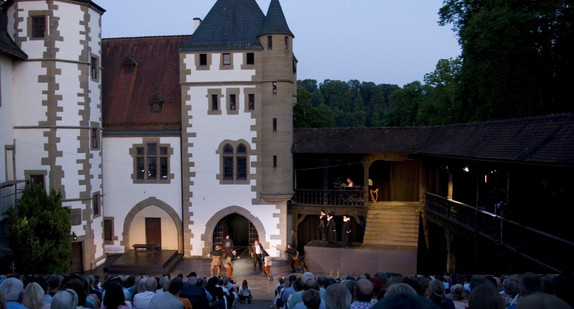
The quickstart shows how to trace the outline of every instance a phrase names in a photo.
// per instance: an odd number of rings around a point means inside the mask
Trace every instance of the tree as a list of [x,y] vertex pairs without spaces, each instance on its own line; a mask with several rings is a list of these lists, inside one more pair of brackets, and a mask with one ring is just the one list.
[[405,85],[403,88],[393,92],[390,97],[390,105],[387,113],[385,116],[386,125],[391,126],[417,126],[417,115],[419,110],[419,106],[426,100],[426,95],[427,93],[426,86],[422,85],[418,80]]
[[332,126],[330,111],[323,103],[318,106],[314,106],[312,102],[315,101],[314,98],[320,95],[317,89],[312,93],[308,91],[309,87],[299,86],[297,92],[298,92],[297,103],[293,109],[293,126],[296,128],[315,128],[328,127]]
[[9,209],[9,241],[14,253],[14,260],[19,273],[26,274],[67,274],[70,270],[71,242],[70,232],[71,228],[70,219],[70,209],[62,207],[61,194],[52,190],[48,196],[42,187],[36,184],[32,184],[27,186],[17,207]]
[[569,89],[572,83],[571,73],[574,69],[574,8],[572,0],[511,0],[503,1],[481,0],[445,0],[439,13],[441,25],[452,24],[462,48],[462,65],[460,73],[460,84],[457,88],[456,97],[465,107],[461,112],[464,120],[483,120],[536,115],[569,111],[574,110],[573,104],[574,95]]

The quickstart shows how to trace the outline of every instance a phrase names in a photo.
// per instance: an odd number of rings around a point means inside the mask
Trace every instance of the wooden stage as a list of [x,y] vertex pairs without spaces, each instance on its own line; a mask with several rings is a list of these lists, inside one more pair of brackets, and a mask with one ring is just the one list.
[[404,274],[417,274],[417,247],[407,246],[372,246],[366,247],[359,244],[354,244],[349,248],[343,248],[337,243],[333,246],[327,246],[326,241],[314,240],[304,246],[305,254],[305,260],[309,269],[314,273],[319,273],[328,274],[332,276],[343,276],[350,275],[357,276],[367,272],[372,274],[377,271],[386,272],[398,272]]
[[120,255],[115,258],[107,258],[112,260],[104,266],[104,272],[110,273],[127,274],[157,274],[159,275],[169,273],[172,268],[182,259],[182,256],[178,254],[176,250],[160,250],[152,254],[152,251],[144,252],[138,252],[138,255],[134,250],[130,250],[124,254]]

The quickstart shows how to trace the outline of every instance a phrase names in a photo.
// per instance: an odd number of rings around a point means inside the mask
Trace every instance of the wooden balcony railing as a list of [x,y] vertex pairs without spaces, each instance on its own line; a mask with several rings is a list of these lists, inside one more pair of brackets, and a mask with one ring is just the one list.
[[16,206],[21,197],[23,192],[26,185],[26,181],[9,181],[0,183],[0,220],[3,220],[7,215],[7,211],[11,208]]
[[428,219],[432,221],[434,215],[475,233],[533,261],[552,269],[558,271],[571,267],[571,262],[574,258],[574,242],[522,225],[514,221],[508,220],[501,216],[487,212],[478,210],[474,207],[436,195],[430,193],[426,193],[425,211],[429,214]]
[[365,205],[366,197],[366,193],[361,189],[324,190],[300,189],[295,189],[295,193],[291,201],[292,204],[311,205],[345,206],[361,206]]

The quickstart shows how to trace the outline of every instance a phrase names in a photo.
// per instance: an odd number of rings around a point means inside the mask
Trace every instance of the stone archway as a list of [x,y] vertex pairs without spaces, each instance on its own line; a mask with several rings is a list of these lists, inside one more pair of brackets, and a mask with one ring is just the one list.
[[181,254],[183,253],[183,242],[182,237],[183,233],[182,228],[182,224],[181,220],[179,216],[170,205],[154,197],[150,197],[136,204],[128,213],[124,221],[123,232],[123,240],[121,244],[125,247],[126,252],[130,249],[128,248],[129,242],[129,232],[130,226],[132,222],[138,213],[145,208],[150,206],[154,206],[158,207],[166,212],[172,219],[177,231],[178,247],[178,253]]
[[263,225],[259,219],[250,212],[242,207],[236,206],[231,206],[221,210],[216,213],[210,218],[206,224],[206,228],[204,232],[201,236],[202,241],[203,239],[204,245],[202,255],[206,255],[210,252],[213,245],[213,234],[215,229],[218,222],[228,215],[236,213],[244,217],[251,222],[256,229],[258,234],[260,243],[265,247],[268,247],[269,244],[265,241],[266,235]]

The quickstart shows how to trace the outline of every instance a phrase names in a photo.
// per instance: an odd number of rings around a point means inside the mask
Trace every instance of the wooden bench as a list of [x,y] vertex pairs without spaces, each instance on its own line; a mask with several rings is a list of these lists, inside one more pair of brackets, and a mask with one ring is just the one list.
[[152,257],[156,254],[155,253],[160,251],[160,247],[158,245],[154,244],[135,244],[131,246],[134,248],[135,256],[138,256],[138,252],[141,251],[151,251],[151,255]]

